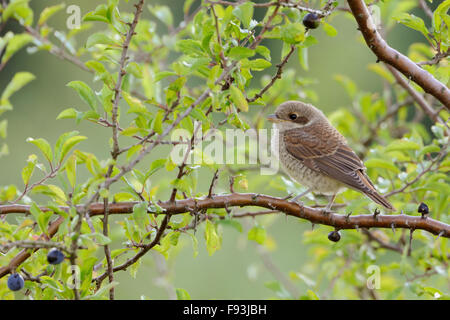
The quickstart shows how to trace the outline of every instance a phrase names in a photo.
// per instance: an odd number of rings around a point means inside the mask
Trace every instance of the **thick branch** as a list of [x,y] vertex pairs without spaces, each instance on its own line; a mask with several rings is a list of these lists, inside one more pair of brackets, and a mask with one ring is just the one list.
[[[159,202],[158,203],[165,211],[161,214],[180,214],[205,209],[255,206],[270,209],[276,211],[268,211],[267,214],[278,212],[282,212],[288,215],[308,220],[316,224],[320,224],[332,226],[338,229],[374,228],[387,228],[391,229],[393,224],[396,228],[415,229],[421,229],[436,235],[442,233],[440,236],[450,238],[450,225],[438,221],[430,218],[424,219],[420,216],[411,216],[403,214],[395,215],[386,215],[378,214],[375,219],[372,214],[356,215],[350,216],[333,213],[324,215],[322,210],[305,206],[301,206],[296,203],[280,198],[270,196],[251,193],[231,193],[233,194],[215,195],[211,197],[183,199],[182,200]],[[109,204],[109,214],[129,214],[133,212],[133,206],[139,202],[121,202]],[[0,214],[21,213],[30,214],[30,205],[0,205]],[[104,207],[103,203],[94,203],[89,208],[90,216],[104,215]],[[59,207],[63,210],[68,210],[68,207]],[[41,206],[41,210],[49,210]],[[241,216],[235,215],[236,218]]]
[[417,65],[407,57],[396,50],[390,47],[378,32],[367,7],[363,0],[348,0],[349,6],[357,22],[365,40],[370,49],[375,53],[379,61],[383,61],[393,66],[408,78],[415,82],[426,92],[432,95],[446,107],[450,109],[450,90],[443,84],[435,78],[428,72]]
[[[216,208],[244,207],[251,206],[267,208],[275,211],[268,211],[267,214],[282,212],[288,215],[308,220],[315,224],[329,225],[337,229],[380,228],[401,228],[413,230],[420,229],[442,237],[450,238],[450,225],[430,218],[423,218],[419,216],[411,216],[402,214],[396,215],[358,215],[350,216],[332,213],[324,214],[322,210],[299,205],[284,199],[265,195],[232,193],[225,195],[215,195],[211,197],[186,199],[174,201],[167,201],[157,203],[165,210],[163,214],[171,215]],[[32,253],[28,250],[24,250],[11,260],[10,264],[0,269],[0,278],[7,274],[28,258]],[[109,214],[131,214],[137,202],[109,203]],[[21,213],[30,214],[30,205],[0,205],[0,214]],[[104,215],[104,203],[94,203],[88,208],[91,216]],[[58,227],[64,219],[60,217],[49,227],[48,232],[50,237],[56,233]],[[62,210],[68,210],[68,207],[61,207]],[[42,207],[41,210],[46,211],[48,208]],[[245,217],[236,215],[235,218]],[[244,216],[250,216],[250,213]]]

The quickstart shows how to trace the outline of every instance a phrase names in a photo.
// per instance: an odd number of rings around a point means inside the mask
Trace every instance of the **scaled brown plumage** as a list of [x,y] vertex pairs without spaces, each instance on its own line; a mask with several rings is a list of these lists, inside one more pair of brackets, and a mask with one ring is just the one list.
[[[363,163],[356,154],[348,145],[345,138],[332,126],[320,110],[311,105],[296,101],[288,101],[278,107],[275,114],[268,118],[279,131],[279,140],[273,143],[278,143],[279,147],[280,160],[289,175],[299,182],[307,186],[313,191],[334,195],[342,191],[342,186],[346,186],[363,193],[375,202],[391,210],[395,209],[384,197],[379,194],[365,172],[366,168]],[[330,179],[340,183],[331,183]]]

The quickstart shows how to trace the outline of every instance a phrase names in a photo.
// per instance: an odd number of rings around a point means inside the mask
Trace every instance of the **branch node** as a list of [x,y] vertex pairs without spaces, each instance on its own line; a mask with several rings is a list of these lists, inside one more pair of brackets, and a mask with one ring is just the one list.
[[346,222],[349,223],[350,221],[350,217],[352,213],[353,212],[351,212],[347,214],[345,220],[346,218]]
[[395,234],[395,223],[391,223],[391,228],[393,232],[394,236]]

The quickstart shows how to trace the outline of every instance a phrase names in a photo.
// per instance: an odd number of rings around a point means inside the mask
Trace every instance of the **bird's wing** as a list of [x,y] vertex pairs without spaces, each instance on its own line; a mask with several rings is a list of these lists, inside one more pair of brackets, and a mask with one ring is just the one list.
[[350,147],[346,143],[337,131],[332,131],[334,136],[324,135],[312,128],[304,127],[303,128],[289,130],[284,133],[284,143],[288,152],[303,163],[307,167],[337,180],[352,188],[364,193],[376,202],[390,209],[393,208],[376,190],[373,184],[365,172],[365,167],[363,163]]

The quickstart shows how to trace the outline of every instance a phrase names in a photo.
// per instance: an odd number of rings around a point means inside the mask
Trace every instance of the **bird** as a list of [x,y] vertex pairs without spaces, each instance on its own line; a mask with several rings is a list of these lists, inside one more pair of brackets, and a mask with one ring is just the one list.
[[306,191],[293,198],[293,202],[310,192],[331,196],[330,201],[323,212],[329,213],[334,202],[336,195],[348,188],[361,192],[373,201],[389,210],[395,210],[392,204],[376,190],[374,185],[366,173],[366,168],[363,162],[348,144],[345,138],[329,121],[322,111],[310,104],[299,101],[286,101],[277,107],[274,114],[268,115],[267,119],[273,123],[273,128],[277,134],[272,134],[271,145],[272,153],[278,157],[282,167],[291,179],[307,187]]

